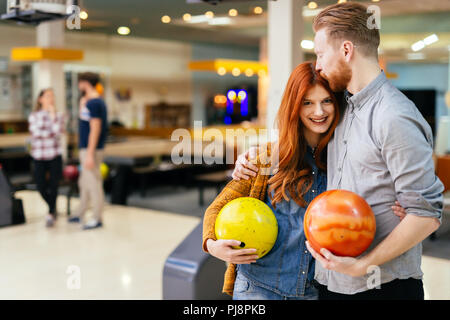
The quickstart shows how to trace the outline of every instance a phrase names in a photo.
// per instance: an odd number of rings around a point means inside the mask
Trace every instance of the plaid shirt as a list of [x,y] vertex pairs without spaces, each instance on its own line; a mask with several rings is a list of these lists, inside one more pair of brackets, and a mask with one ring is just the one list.
[[64,131],[64,117],[62,113],[58,112],[53,120],[47,111],[42,110],[31,113],[28,120],[29,124],[29,130],[31,134],[31,156],[36,160],[51,160],[62,154],[62,149],[60,143],[60,136]]

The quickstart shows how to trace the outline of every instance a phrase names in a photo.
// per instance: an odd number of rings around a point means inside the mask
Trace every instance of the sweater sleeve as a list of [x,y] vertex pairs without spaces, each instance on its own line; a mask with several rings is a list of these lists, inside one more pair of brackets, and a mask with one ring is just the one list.
[[257,175],[247,180],[234,180],[230,181],[207,209],[204,215],[203,226],[203,240],[202,247],[205,252],[208,252],[206,244],[207,240],[210,239],[216,240],[215,231],[215,223],[217,216],[222,208],[229,202],[237,198],[247,196],[255,197],[259,199],[263,199],[267,185],[268,176],[267,175],[267,170],[262,170],[270,167],[270,162],[268,162],[271,148],[270,144],[261,149],[260,147],[258,154],[257,159],[252,161],[259,169]]
[[202,247],[205,252],[208,252],[206,244],[207,240],[210,239],[216,240],[215,231],[215,223],[217,216],[222,208],[229,202],[237,198],[249,195],[251,187],[252,179],[247,180],[238,180],[240,181],[233,180],[228,183],[222,191],[215,199],[207,209],[205,212],[203,222],[203,243]]

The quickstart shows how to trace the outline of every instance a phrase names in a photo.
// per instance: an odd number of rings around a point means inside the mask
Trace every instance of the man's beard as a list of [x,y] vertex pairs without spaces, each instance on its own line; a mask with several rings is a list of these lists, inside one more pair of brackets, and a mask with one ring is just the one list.
[[348,65],[341,58],[336,64],[336,71],[331,72],[329,75],[326,75],[321,72],[321,76],[325,78],[328,82],[331,89],[335,92],[340,92],[345,90],[352,77],[352,71]]

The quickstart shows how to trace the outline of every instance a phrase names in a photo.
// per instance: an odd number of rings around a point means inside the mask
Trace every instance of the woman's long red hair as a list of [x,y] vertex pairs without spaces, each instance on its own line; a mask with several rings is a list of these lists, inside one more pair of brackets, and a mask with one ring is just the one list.
[[313,181],[312,174],[312,168],[307,163],[305,157],[307,150],[307,143],[303,131],[304,126],[300,118],[300,112],[306,92],[315,85],[320,85],[327,90],[333,102],[335,109],[335,117],[329,129],[320,140],[315,152],[315,161],[317,166],[322,170],[326,170],[326,162],[322,158],[322,154],[334,132],[339,120],[339,107],[335,96],[325,79],[316,71],[314,62],[306,62],[297,66],[292,73],[286,86],[281,104],[277,114],[277,119],[279,134],[278,142],[272,152],[278,152],[278,167],[276,173],[269,179],[269,194],[274,193],[271,202],[274,207],[283,200],[289,201],[289,196],[301,206],[305,207],[307,204],[303,197],[306,192],[310,189]]

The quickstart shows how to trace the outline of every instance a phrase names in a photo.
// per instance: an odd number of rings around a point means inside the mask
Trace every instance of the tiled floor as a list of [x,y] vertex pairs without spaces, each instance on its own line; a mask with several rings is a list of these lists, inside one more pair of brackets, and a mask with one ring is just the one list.
[[[82,231],[79,225],[68,224],[64,216],[60,217],[55,228],[49,229],[45,228],[45,205],[36,192],[22,192],[17,195],[23,199],[28,221],[25,225],[16,226],[0,229],[0,299],[162,299],[162,272],[165,259],[182,240],[199,222],[199,218],[165,213],[157,211],[106,205],[104,219],[105,228],[95,230]],[[61,211],[65,213],[65,198],[58,198],[58,205]],[[78,284],[75,277],[80,270],[80,289],[70,289]],[[77,205],[77,199],[73,199],[73,207]],[[74,269],[69,266],[80,267]]]
[[[39,195],[34,192],[26,191],[17,194],[23,199],[28,222],[24,225],[4,228],[0,229],[0,299],[162,299],[162,272],[165,259],[180,242],[200,221],[199,215],[177,214],[138,208],[107,205],[105,209],[104,228],[90,231],[81,231],[79,225],[68,224],[64,216],[59,219],[55,228],[49,230],[44,226],[45,206]],[[450,260],[435,256],[423,256],[422,268],[425,274],[424,281],[427,299],[450,299]],[[58,201],[58,207],[61,212],[65,212],[65,198],[61,197]],[[432,243],[426,243],[429,251],[433,247]],[[72,206],[76,207],[77,199],[73,199]],[[74,281],[79,273],[80,282]],[[437,240],[445,239],[447,233]],[[193,204],[191,210],[197,210]],[[79,284],[79,289],[72,288]]]

